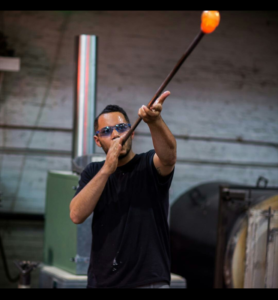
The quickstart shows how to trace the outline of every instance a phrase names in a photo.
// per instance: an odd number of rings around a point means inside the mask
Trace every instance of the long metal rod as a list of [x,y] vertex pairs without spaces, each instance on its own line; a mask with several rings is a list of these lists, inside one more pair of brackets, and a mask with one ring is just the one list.
[[[197,45],[201,39],[205,34],[201,31],[200,31],[198,35],[195,38],[187,50],[180,59],[161,85],[147,106],[149,108],[159,96],[167,85],[168,84],[179,69],[185,60],[190,54]],[[124,145],[124,144],[129,137],[139,124],[143,118],[139,117],[138,118],[127,133],[124,136],[122,145]]]

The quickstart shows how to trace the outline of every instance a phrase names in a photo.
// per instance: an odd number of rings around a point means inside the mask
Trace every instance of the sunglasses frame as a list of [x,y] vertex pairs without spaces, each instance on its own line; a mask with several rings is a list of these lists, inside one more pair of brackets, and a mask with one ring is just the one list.
[[[129,127],[130,128],[131,128],[131,124],[129,123],[120,123],[118,124],[117,124],[113,126],[108,126],[104,127],[97,131],[96,131],[95,135],[98,136],[102,137],[103,136],[110,136],[112,134],[113,130],[115,130],[120,133],[123,132],[127,131]],[[105,135],[99,135],[100,131],[104,129],[105,129],[108,128],[112,131],[109,134]],[[127,127],[124,131],[119,131],[118,128],[119,130],[118,126],[123,124],[128,126]]]

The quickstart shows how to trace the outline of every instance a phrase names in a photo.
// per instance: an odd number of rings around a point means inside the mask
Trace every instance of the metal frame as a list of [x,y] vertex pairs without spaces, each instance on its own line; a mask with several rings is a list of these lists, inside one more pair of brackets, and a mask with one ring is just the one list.
[[229,237],[239,229],[240,225],[243,220],[247,210],[251,205],[259,203],[261,201],[253,198],[252,191],[278,191],[278,187],[261,187],[235,186],[231,187],[227,186],[219,186],[219,202],[218,215],[217,238],[214,284],[214,288],[233,288],[231,267],[227,261],[231,256],[235,246],[235,244],[232,240],[228,244]]

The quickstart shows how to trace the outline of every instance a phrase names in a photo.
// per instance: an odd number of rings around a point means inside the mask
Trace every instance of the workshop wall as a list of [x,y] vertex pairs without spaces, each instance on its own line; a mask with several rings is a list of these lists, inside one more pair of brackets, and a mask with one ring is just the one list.
[[[5,72],[0,92],[0,125],[14,125],[18,128],[0,128],[0,189],[2,197],[0,212],[15,212],[44,213],[47,170],[71,170],[73,111],[75,79],[75,65],[74,40],[77,35],[90,34],[98,36],[97,89],[97,114],[108,104],[116,103],[126,109],[132,123],[136,120],[139,107],[148,103],[160,85],[199,32],[201,11],[1,11],[0,16],[0,29],[7,37],[8,46],[15,50],[15,57],[21,58],[20,72]],[[170,195],[171,204],[190,187],[209,181],[224,181],[255,185],[259,176],[267,177],[269,186],[278,186],[278,67],[277,63],[278,45],[278,11],[220,11],[221,19],[219,27],[211,34],[205,36],[166,88],[171,94],[164,103],[162,116],[174,135],[183,137],[178,139],[178,159]],[[134,149],[138,153],[152,148],[151,136],[141,134],[149,132],[147,125],[142,122],[137,129],[133,143]],[[23,126],[48,127],[50,131],[26,130]],[[256,141],[256,143],[245,143],[241,141]]]

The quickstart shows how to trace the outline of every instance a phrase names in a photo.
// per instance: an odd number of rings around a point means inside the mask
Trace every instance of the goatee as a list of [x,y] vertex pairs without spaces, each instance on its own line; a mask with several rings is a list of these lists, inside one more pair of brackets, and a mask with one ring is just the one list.
[[118,158],[120,160],[121,160],[126,157],[129,153],[131,149],[132,148],[128,148],[125,154],[120,155]]

